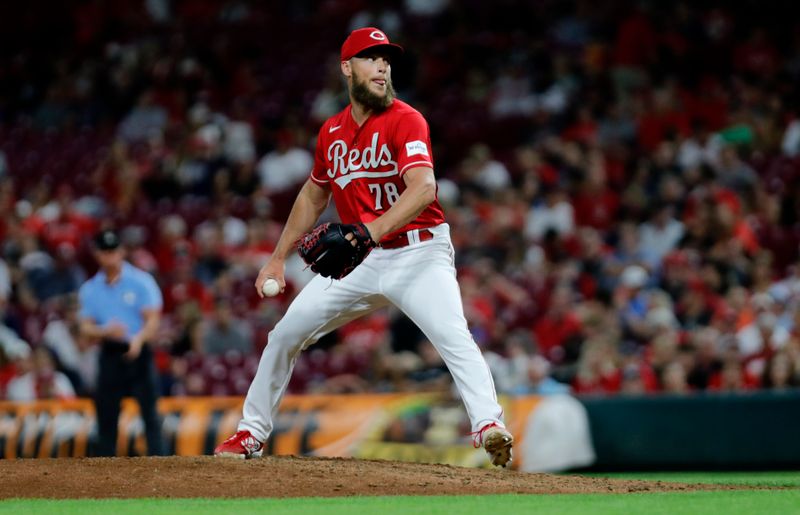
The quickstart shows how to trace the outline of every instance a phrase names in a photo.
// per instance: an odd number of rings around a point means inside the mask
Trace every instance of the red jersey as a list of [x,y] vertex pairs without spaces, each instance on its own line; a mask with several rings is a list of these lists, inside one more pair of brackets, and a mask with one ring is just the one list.
[[[370,222],[383,214],[395,203],[406,187],[403,177],[404,172],[416,167],[433,167],[433,162],[428,125],[422,115],[406,103],[395,99],[390,107],[379,113],[372,113],[360,128],[352,118],[350,105],[324,123],[319,132],[315,155],[315,164],[310,178],[318,185],[330,189],[340,218],[343,223]],[[402,228],[385,236],[383,242],[409,230],[431,227],[444,222],[444,215],[438,200],[434,200],[418,217]]]

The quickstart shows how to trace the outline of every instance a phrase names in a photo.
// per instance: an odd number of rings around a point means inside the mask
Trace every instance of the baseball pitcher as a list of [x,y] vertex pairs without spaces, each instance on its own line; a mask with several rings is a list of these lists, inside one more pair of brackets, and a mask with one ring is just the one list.
[[[327,120],[319,131],[313,170],[295,201],[274,253],[260,271],[254,286],[262,297],[264,283],[275,280],[283,291],[285,260],[294,247],[318,275],[301,291],[272,331],[246,398],[238,432],[215,449],[216,456],[243,458],[259,456],[273,429],[274,418],[299,353],[337,327],[386,305],[394,304],[418,325],[442,356],[452,374],[470,419],[476,447],[483,446],[494,465],[505,466],[511,461],[513,437],[504,426],[491,374],[466,325],[453,259],[454,251],[442,210],[438,202],[429,128],[421,113],[396,98],[391,79],[391,60],[403,50],[378,29],[370,27],[353,31],[341,46],[341,71],[347,81],[350,103],[343,111]],[[312,229],[332,196],[343,224],[325,224]]]

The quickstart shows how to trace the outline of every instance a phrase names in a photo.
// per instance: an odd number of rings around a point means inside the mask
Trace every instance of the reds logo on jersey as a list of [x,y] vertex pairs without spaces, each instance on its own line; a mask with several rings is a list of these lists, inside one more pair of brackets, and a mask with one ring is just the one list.
[[[327,169],[327,175],[343,190],[351,181],[361,178],[381,178],[393,176],[398,174],[397,165],[388,147],[385,143],[378,148],[379,132],[372,134],[371,144],[362,150],[357,148],[349,149],[347,143],[340,139],[335,140],[327,149],[327,158],[333,167]],[[377,169],[391,165],[391,170],[379,170]]]
[[[400,100],[396,99],[385,111],[371,114],[360,127],[354,120],[350,106],[327,120],[319,130],[315,155],[315,163],[309,179],[319,186],[329,189],[341,220],[346,223],[368,222],[382,215],[397,201],[406,189],[404,174],[415,168],[433,168],[433,154],[430,143],[428,126],[421,114]],[[434,200],[414,220],[385,237],[389,239],[409,230],[431,227],[444,222],[444,215],[438,202]]]

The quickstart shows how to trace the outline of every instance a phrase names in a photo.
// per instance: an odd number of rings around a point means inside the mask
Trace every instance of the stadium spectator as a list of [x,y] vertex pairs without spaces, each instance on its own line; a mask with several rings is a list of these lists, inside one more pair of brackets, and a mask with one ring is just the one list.
[[271,193],[281,193],[296,187],[306,180],[313,163],[313,158],[311,154],[306,148],[298,146],[297,137],[292,129],[285,129],[276,136],[276,148],[262,157],[258,163],[257,168],[261,181],[261,186]]
[[86,278],[86,273],[76,260],[76,250],[71,243],[62,242],[52,254],[53,260],[50,266],[34,269],[28,276],[28,283],[37,299],[42,302],[55,297],[63,296],[76,292]]
[[551,367],[550,363],[545,358],[540,355],[531,355],[527,361],[527,384],[518,387],[508,392],[515,395],[541,395],[564,394],[571,392],[570,386],[559,382],[550,375]]
[[639,249],[648,265],[652,268],[658,268],[661,264],[662,259],[677,245],[684,235],[684,224],[674,218],[674,207],[668,204],[653,206],[651,216],[647,222],[641,225],[639,232]]
[[79,306],[77,296],[73,294],[64,298],[60,303],[58,311],[62,314],[46,323],[42,336],[42,344],[52,352],[58,363],[60,371],[65,373],[79,395],[90,396],[95,390],[99,352],[99,348],[80,334],[80,323],[78,315]]
[[204,324],[202,331],[202,347],[204,354],[221,355],[230,350],[235,350],[245,354],[253,353],[253,341],[252,330],[249,325],[242,320],[235,317],[232,311],[229,298],[217,298],[214,304],[214,310],[211,316]]
[[147,90],[141,94],[135,108],[131,110],[127,116],[121,120],[118,130],[119,137],[128,142],[133,142],[145,140],[155,135],[159,135],[163,134],[166,128],[168,120],[168,113],[164,108],[156,103],[155,95],[152,90]]
[[534,326],[533,330],[539,353],[547,359],[557,361],[562,361],[565,352],[563,347],[567,342],[567,340],[580,334],[582,329],[580,319],[573,310],[573,292],[569,287],[562,285],[556,287],[550,297],[547,310]]
[[28,362],[31,353],[31,349],[28,343],[20,338],[16,332],[4,325],[0,324],[0,399],[6,399],[7,397],[9,383],[17,377],[26,372],[25,366]]
[[18,375],[7,384],[7,400],[27,402],[39,399],[67,399],[75,397],[75,391],[68,377],[62,373],[56,370],[54,360],[50,350],[40,345],[28,355],[17,362]]
[[767,293],[753,296],[752,301],[754,308],[754,320],[738,331],[737,336],[739,351],[742,357],[752,357],[759,354],[770,354],[785,347],[789,339],[790,335],[786,329],[778,325],[778,319],[774,311],[775,302]]
[[800,386],[798,382],[799,377],[796,363],[794,363],[789,353],[785,352],[777,352],[771,358],[765,367],[761,384],[765,387],[775,390],[784,390],[795,387]]
[[544,200],[533,206],[528,213],[525,225],[525,235],[533,241],[538,242],[543,240],[549,231],[558,237],[568,237],[573,233],[575,225],[574,218],[574,208],[565,196],[563,189],[559,186],[552,185],[543,188]]
[[678,361],[673,361],[664,368],[662,375],[663,390],[667,393],[684,395],[690,392],[687,375],[684,365]]

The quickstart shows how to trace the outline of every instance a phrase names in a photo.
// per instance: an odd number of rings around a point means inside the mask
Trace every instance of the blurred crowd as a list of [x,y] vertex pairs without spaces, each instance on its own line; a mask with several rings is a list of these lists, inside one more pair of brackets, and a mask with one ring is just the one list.
[[[252,287],[256,272],[272,251],[294,197],[310,170],[316,129],[348,101],[339,73],[338,50],[349,29],[376,24],[407,49],[392,71],[399,97],[417,107],[430,122],[440,197],[451,226],[466,317],[503,393],[637,394],[796,388],[800,378],[800,23],[764,2],[540,1],[535,2],[438,0],[257,2],[242,0],[91,0],[59,2],[44,9],[14,2],[0,8],[0,399],[22,400],[92,395],[98,347],[78,334],[76,288],[95,271],[88,242],[98,228],[119,228],[130,262],[156,275],[165,297],[164,322],[155,346],[164,395],[240,395],[246,392],[271,328],[309,276],[297,259],[288,264],[286,294],[261,301]],[[430,343],[402,314],[389,310],[358,320],[324,338],[300,357],[289,392],[367,392],[449,388],[449,373]]]

